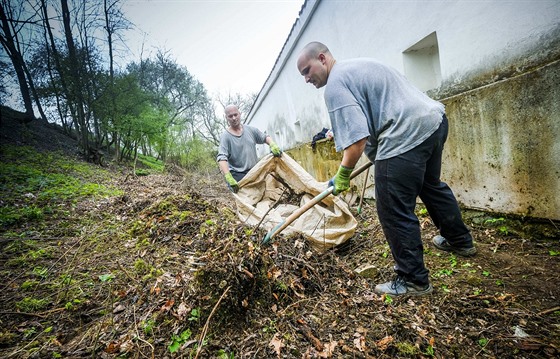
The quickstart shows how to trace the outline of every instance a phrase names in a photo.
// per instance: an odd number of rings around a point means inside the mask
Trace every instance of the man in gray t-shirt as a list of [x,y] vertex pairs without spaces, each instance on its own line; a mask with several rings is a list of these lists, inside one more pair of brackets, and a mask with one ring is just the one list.
[[254,127],[241,124],[241,115],[236,105],[229,105],[225,107],[225,114],[229,127],[221,136],[217,159],[220,169],[223,174],[228,186],[233,192],[237,192],[239,188],[238,183],[258,161],[255,145],[268,143],[273,156],[281,156],[282,152],[277,144],[270,137]]
[[421,198],[440,234],[431,241],[437,248],[465,256],[470,256],[476,253],[470,233],[462,220],[460,210],[455,197],[448,185],[441,181],[440,177],[443,146],[447,137],[448,125],[443,104],[433,100],[409,83],[405,77],[397,71],[372,59],[362,58],[337,62],[324,44],[312,41],[302,49],[297,61],[298,70],[307,83],[311,83],[317,88],[325,87],[324,96],[334,134],[336,150],[343,151],[343,157],[337,173],[331,181],[335,195],[349,188],[351,172],[364,152],[375,165],[375,184],[377,212],[395,262],[396,279],[377,285],[374,290],[379,294],[403,295],[422,295],[431,293],[433,289],[423,259],[423,247],[418,219],[414,212],[417,197]]

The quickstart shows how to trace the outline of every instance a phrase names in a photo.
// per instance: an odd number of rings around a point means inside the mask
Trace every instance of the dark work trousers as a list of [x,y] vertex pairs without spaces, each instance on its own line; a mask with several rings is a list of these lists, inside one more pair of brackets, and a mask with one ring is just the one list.
[[472,246],[472,238],[468,229],[462,220],[461,213],[455,197],[448,185],[440,180],[442,152],[448,133],[448,121],[444,114],[443,120],[437,131],[421,144],[408,152],[386,160],[375,161],[375,180],[376,202],[378,214],[383,231],[388,241],[395,263],[395,271],[413,283],[422,284],[429,284],[428,271],[424,265],[423,254],[423,248],[418,217],[414,213],[417,197],[421,198],[441,235],[448,239],[451,244],[458,246]]
[[239,182],[249,171],[250,170],[248,170],[241,172],[234,171],[230,170],[230,172],[235,180]]

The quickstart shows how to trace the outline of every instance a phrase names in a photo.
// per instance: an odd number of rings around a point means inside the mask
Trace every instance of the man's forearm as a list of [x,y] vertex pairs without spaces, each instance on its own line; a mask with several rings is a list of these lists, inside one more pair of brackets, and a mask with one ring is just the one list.
[[367,141],[367,137],[363,139],[358,141],[344,149],[343,156],[341,163],[341,165],[350,168],[354,168],[356,164],[360,158],[364,150]]
[[230,172],[228,164],[228,162],[224,160],[218,162],[219,167],[222,173],[225,175],[225,174]]

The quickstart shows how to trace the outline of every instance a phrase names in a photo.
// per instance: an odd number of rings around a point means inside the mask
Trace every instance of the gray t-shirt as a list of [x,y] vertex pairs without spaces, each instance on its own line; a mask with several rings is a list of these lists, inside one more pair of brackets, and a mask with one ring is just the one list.
[[265,143],[267,135],[256,128],[248,125],[243,125],[243,130],[241,136],[236,136],[227,131],[226,131],[221,135],[217,158],[218,163],[220,161],[227,160],[230,170],[231,171],[240,172],[244,172],[249,170],[257,164],[258,160],[255,146],[257,144],[261,144]]
[[341,151],[361,139],[370,137],[365,152],[371,160],[384,160],[404,153],[420,144],[436,131],[440,124],[444,113],[444,105],[430,98],[411,84],[404,76],[394,69],[372,59],[359,58],[349,60],[337,61],[331,70],[325,89],[324,96],[329,113],[334,134],[336,150]]

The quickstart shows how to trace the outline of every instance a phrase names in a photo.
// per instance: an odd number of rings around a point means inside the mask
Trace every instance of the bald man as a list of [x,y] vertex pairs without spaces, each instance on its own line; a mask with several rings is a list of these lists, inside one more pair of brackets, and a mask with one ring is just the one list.
[[337,62],[325,44],[318,42],[311,42],[302,49],[297,61],[297,69],[307,82],[318,88],[324,87],[324,97],[335,136],[336,151],[343,151],[343,157],[337,173],[332,180],[335,195],[348,189],[350,174],[363,153],[375,164],[375,187],[377,212],[395,262],[396,277],[389,282],[378,284],[374,290],[379,294],[402,295],[427,295],[433,290],[423,258],[423,247],[418,219],[414,212],[417,197],[421,198],[440,234],[431,240],[436,248],[465,256],[473,256],[476,252],[469,229],[464,224],[456,198],[449,187],[440,178],[443,146],[448,134],[448,124],[443,104],[431,99],[415,87],[398,71],[370,58],[351,59]]
[[236,105],[229,105],[225,107],[225,116],[229,126],[227,130],[221,136],[217,159],[220,169],[223,174],[229,189],[235,193],[238,191],[239,187],[238,183],[258,161],[255,144],[268,144],[273,155],[277,157],[281,156],[282,151],[269,135],[265,134],[256,128],[248,125],[241,124],[241,115]]

